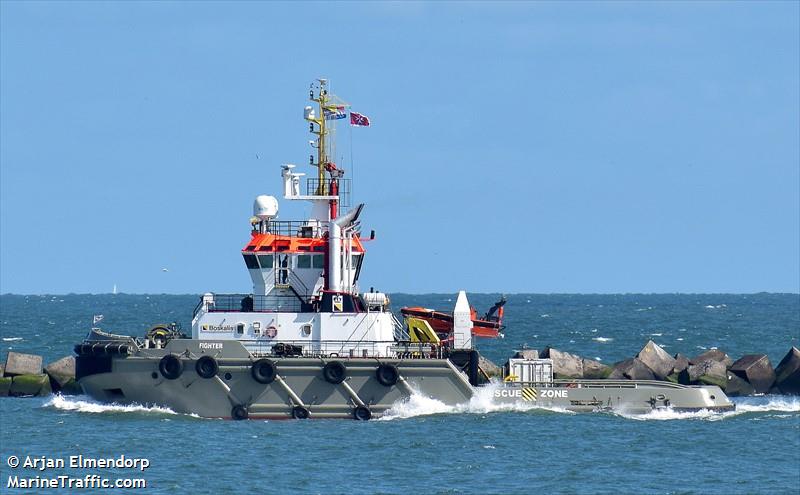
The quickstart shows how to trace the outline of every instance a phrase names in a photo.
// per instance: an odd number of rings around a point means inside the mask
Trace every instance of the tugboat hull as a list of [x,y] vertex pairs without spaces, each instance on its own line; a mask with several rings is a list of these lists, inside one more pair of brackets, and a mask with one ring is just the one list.
[[428,395],[448,404],[468,402],[474,391],[466,376],[447,359],[267,357],[253,356],[238,342],[177,339],[169,342],[165,349],[139,349],[128,355],[81,355],[77,357],[79,382],[86,394],[102,401],[124,403],[159,404],[178,412],[213,418],[240,419],[343,418],[368,419],[380,416],[393,405],[415,393]]

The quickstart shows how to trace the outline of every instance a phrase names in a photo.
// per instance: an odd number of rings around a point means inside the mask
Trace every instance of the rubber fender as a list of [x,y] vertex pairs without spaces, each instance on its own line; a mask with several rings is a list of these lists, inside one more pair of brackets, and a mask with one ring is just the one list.
[[254,380],[262,384],[268,384],[273,382],[277,375],[277,368],[274,362],[268,359],[260,359],[255,361],[251,367],[251,374]]
[[346,367],[341,361],[330,361],[323,367],[323,376],[326,381],[332,384],[338,384],[343,382],[347,375]]
[[379,383],[384,386],[389,387],[394,386],[398,382],[399,378],[399,370],[395,365],[391,364],[381,364],[376,370],[376,377]]
[[293,407],[292,412],[292,417],[295,419],[308,419],[310,415],[309,410],[306,408],[300,405]]
[[243,420],[248,419],[249,415],[246,407],[242,405],[237,405],[232,408],[231,415],[232,420]]
[[474,386],[479,386],[479,368],[480,356],[479,351],[473,350],[469,352],[469,361],[468,376],[470,384]]
[[177,355],[172,354],[168,354],[161,359],[159,363],[159,370],[162,376],[167,379],[172,380],[176,379],[181,376],[184,367],[182,362]]
[[361,405],[356,407],[353,411],[353,416],[355,420],[362,421],[367,421],[371,419],[372,415],[370,409],[366,406]]
[[198,375],[204,379],[208,379],[212,378],[217,375],[219,370],[219,366],[216,359],[212,356],[204,355],[197,360],[195,364],[195,369]]

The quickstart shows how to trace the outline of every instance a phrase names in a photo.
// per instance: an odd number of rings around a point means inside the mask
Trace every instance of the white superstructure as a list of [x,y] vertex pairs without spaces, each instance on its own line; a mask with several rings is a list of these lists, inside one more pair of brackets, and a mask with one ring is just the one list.
[[284,164],[281,169],[284,200],[312,202],[311,214],[308,219],[300,221],[278,221],[279,203],[274,196],[260,195],[254,200],[251,238],[241,253],[253,283],[253,294],[205,294],[195,310],[192,322],[192,338],[202,340],[239,340],[252,352],[273,352],[350,356],[390,356],[398,334],[402,333],[402,327],[389,310],[386,294],[372,292],[359,295],[358,280],[365,252],[358,219],[363,207],[359,205],[340,215],[338,209],[349,206],[349,179],[343,179],[344,172],[328,159],[331,147],[327,139],[333,123],[348,105],[327,93],[326,80],[320,80],[311,90],[311,100],[319,105],[318,115],[311,106],[305,109],[304,116],[316,138],[310,143],[318,151],[309,161],[316,169],[316,177],[307,178],[292,164]]

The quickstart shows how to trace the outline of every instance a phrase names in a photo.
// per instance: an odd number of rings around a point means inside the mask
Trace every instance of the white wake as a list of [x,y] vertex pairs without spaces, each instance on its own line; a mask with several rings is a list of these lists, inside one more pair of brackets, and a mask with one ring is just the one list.
[[56,394],[51,396],[41,407],[58,409],[64,411],[73,411],[87,413],[149,413],[162,415],[166,414],[171,415],[179,414],[167,407],[136,404],[125,405],[114,403],[104,403],[98,402],[85,396],[64,396],[60,394]]
[[[736,410],[723,412],[704,410],[689,412],[676,411],[669,408],[665,409],[657,409],[645,414],[630,414],[615,411],[614,414],[629,419],[644,421],[651,420],[684,420],[688,419],[712,421],[718,421],[750,413],[800,413],[800,398],[780,396],[762,396],[760,397],[738,397],[730,399],[736,404]],[[784,417],[787,415],[774,415],[780,417]]]
[[469,402],[455,405],[449,405],[416,391],[409,397],[397,402],[381,416],[381,420],[403,419],[438,414],[483,414],[497,412],[517,412],[539,410],[571,414],[575,413],[562,408],[541,406],[534,403],[515,402],[499,403],[494,401],[494,391],[503,386],[499,383],[491,383],[485,386],[479,387]]

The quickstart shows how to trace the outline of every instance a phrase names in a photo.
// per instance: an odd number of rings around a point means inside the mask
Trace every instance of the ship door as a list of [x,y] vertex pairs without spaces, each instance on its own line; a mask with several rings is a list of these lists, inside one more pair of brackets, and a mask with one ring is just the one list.
[[290,264],[290,256],[287,254],[278,255],[278,261],[275,272],[276,276],[275,283],[276,287],[288,287],[289,274]]

